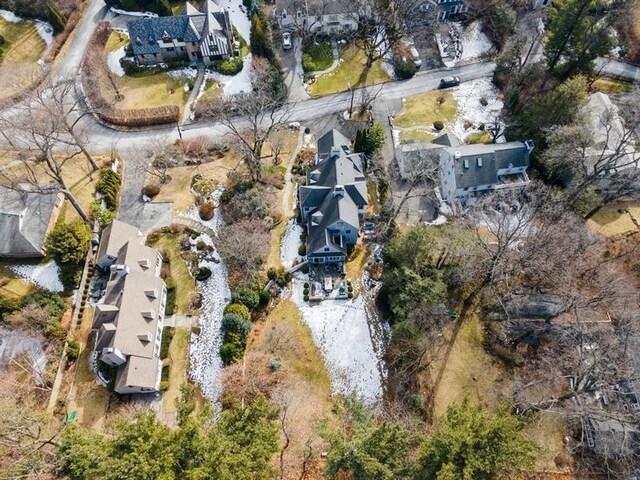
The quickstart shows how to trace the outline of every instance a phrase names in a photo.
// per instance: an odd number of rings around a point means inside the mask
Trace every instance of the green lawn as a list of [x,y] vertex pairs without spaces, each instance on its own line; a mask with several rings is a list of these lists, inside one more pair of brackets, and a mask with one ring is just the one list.
[[591,86],[591,91],[599,91],[599,92],[615,94],[620,93],[628,93],[632,91],[633,85],[629,83],[614,80],[606,79],[601,78],[596,80]]
[[425,142],[429,142],[436,138],[436,134],[429,131],[420,129],[415,129],[417,130],[403,131],[400,132],[400,143]]
[[404,104],[403,110],[399,114],[394,117],[394,124],[401,127],[409,127],[421,125],[426,126],[431,126],[435,121],[439,120],[446,124],[455,117],[457,110],[457,103],[450,92],[433,91],[408,98]]
[[112,52],[126,45],[129,41],[128,36],[124,34],[116,32],[112,32],[110,35],[105,47],[105,51],[108,53]]
[[305,72],[320,71],[327,69],[332,65],[333,61],[331,42],[328,41],[316,44],[309,42],[303,48],[302,66]]
[[489,132],[483,131],[485,132],[475,132],[470,134],[464,139],[464,143],[469,144],[478,144],[482,143],[485,144],[492,143],[492,138]]
[[366,58],[363,51],[354,45],[350,45],[341,51],[341,57],[342,61],[338,67],[330,73],[319,77],[316,80],[311,86],[310,90],[311,94],[315,96],[326,95],[338,92],[349,90],[349,87],[359,87],[382,83],[388,81],[389,77],[382,67],[381,61],[375,61],[368,71],[365,71]]

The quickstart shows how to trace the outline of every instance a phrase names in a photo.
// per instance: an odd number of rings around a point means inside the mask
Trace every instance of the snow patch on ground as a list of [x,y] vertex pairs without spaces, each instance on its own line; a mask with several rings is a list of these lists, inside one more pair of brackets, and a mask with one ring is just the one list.
[[225,9],[229,14],[231,22],[238,32],[248,43],[250,39],[250,33],[251,23],[246,13],[246,10],[242,3],[242,0],[219,0],[215,2],[221,7]]
[[125,45],[116,50],[109,53],[107,57],[107,64],[110,70],[115,74],[121,77],[125,75],[125,72],[120,63],[120,59],[125,57]]
[[26,355],[36,378],[36,382],[39,386],[43,383],[42,378],[47,362],[47,358],[44,351],[42,343],[38,338],[15,331],[6,329],[0,329],[0,368],[8,367],[17,357]]
[[298,254],[298,248],[300,245],[300,236],[303,231],[302,227],[293,219],[290,219],[281,241],[280,252],[281,261],[285,268],[289,268],[302,259]]
[[151,18],[158,17],[158,14],[156,14],[152,12],[133,12],[115,8],[111,6],[110,11],[114,13],[114,14],[131,16],[136,17],[142,17]]
[[54,261],[51,261],[43,265],[10,265],[9,268],[19,277],[30,283],[34,284],[40,287],[53,292],[62,292],[64,288],[59,278],[59,268]]
[[0,9],[0,17],[6,21],[10,23],[16,23],[25,22],[34,24],[35,28],[42,39],[43,39],[47,46],[51,45],[53,41],[54,32],[53,27],[49,23],[39,20],[26,20],[16,15],[12,11],[4,10]]
[[381,341],[373,341],[369,322],[375,321],[367,307],[365,297],[361,295],[352,300],[325,300],[320,303],[311,305],[303,300],[303,287],[306,276],[296,274],[292,282],[292,299],[301,311],[304,320],[311,330],[314,341],[322,353],[328,368],[334,391],[343,394],[355,394],[368,403],[374,403],[382,398],[383,390],[382,383],[386,373],[382,358],[382,348]]
[[461,33],[461,42],[462,52],[460,58],[461,61],[475,59],[494,51],[493,45],[486,35],[482,31],[482,25],[480,21],[474,21]]
[[[209,268],[213,274],[203,282],[198,282],[198,288],[203,296],[203,300],[199,322],[201,330],[199,335],[192,335],[190,353],[190,373],[192,380],[200,386],[203,396],[216,404],[219,400],[223,389],[222,380],[222,374],[223,364],[219,352],[222,341],[221,325],[224,308],[230,300],[231,294],[228,282],[228,276],[226,267],[214,247],[213,252],[205,254],[199,261],[199,266]],[[213,240],[207,235],[203,234],[191,241],[194,246],[200,240],[213,246]]]
[[[499,91],[491,82],[490,78],[483,78],[475,80],[461,83],[460,86],[450,90],[456,101],[458,106],[457,114],[453,126],[453,133],[463,141],[471,133],[480,132],[480,125],[494,122],[499,115],[503,107],[503,102],[498,97]],[[470,128],[465,129],[465,121],[473,124]],[[486,105],[481,105],[481,99],[486,100]]]

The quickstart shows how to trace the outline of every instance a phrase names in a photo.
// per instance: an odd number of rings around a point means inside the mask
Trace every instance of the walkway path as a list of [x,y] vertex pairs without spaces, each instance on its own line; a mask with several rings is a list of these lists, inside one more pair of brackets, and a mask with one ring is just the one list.
[[304,134],[304,127],[300,126],[299,137],[296,146],[289,159],[285,176],[285,184],[282,197],[282,210],[285,218],[289,218],[293,216],[294,212],[292,196],[292,189],[293,185],[292,180],[292,169],[295,159],[303,146]]
[[317,71],[309,72],[309,76],[315,76],[315,77],[331,73],[333,71],[340,65],[340,58],[338,46],[336,41],[332,39],[332,43],[331,45],[332,49],[332,53],[334,61],[330,67],[326,69],[321,71]]
[[178,212],[174,212],[173,217],[173,223],[177,223],[185,226],[197,232],[206,234],[210,237],[215,239],[215,232],[210,228],[206,226],[194,219],[184,214]]
[[196,101],[205,77],[205,68],[203,65],[199,65],[197,71],[197,76],[195,80],[188,100],[184,108],[184,112],[182,120],[182,124],[190,123],[191,119],[192,107]]

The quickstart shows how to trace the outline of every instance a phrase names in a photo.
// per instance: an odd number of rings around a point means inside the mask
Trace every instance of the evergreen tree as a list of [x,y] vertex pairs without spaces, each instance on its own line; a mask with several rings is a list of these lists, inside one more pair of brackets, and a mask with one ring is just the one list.
[[419,461],[419,467],[414,477],[417,480],[441,480],[458,479],[493,480],[510,470],[529,467],[533,465],[538,448],[522,431],[523,425],[504,408],[498,408],[495,414],[488,414],[480,406],[472,405],[466,398],[462,403],[449,406],[446,413],[438,420],[439,427],[436,433],[423,444]]
[[381,148],[385,141],[385,135],[384,128],[380,123],[376,123],[370,128],[365,130],[363,134],[362,143],[362,151],[367,155],[371,155],[380,148]]
[[251,51],[254,55],[264,57],[270,61],[275,58],[275,54],[273,44],[270,37],[270,32],[268,27],[265,23],[260,13],[255,13],[252,18],[250,34],[250,45]]
[[87,252],[88,246],[91,239],[91,231],[88,225],[81,221],[76,221],[69,223],[64,223],[60,222],[48,236],[45,243],[47,253],[53,257],[59,264],[77,264],[83,261]]
[[550,70],[556,71],[565,78],[576,72],[591,73],[593,68],[593,60],[608,53],[614,45],[611,26],[612,15],[609,11],[611,7],[606,0],[553,0],[546,10],[546,36],[544,44],[544,52]]
[[354,152],[358,153],[362,153],[362,151],[363,131],[361,129],[357,129],[356,135],[354,143],[354,149],[353,147]]

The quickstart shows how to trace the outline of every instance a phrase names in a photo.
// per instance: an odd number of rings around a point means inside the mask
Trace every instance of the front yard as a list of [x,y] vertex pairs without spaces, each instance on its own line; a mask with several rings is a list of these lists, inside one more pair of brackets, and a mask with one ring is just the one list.
[[365,68],[366,60],[364,52],[355,45],[350,45],[340,50],[341,59],[341,63],[336,69],[329,73],[318,77],[310,87],[310,94],[316,96],[326,95],[344,91],[354,88],[383,83],[389,80],[389,76],[382,66],[382,60],[375,61],[368,70]]
[[328,69],[333,63],[333,57],[331,44],[330,40],[326,40],[315,43],[312,39],[303,44],[303,51],[302,62],[303,70],[306,72],[322,71]]
[[0,17],[0,33],[5,39],[5,44],[0,47],[0,83],[2,87],[0,91],[0,100],[14,95],[29,87],[40,76],[42,69],[38,63],[44,52],[46,45],[33,24],[26,22],[10,23]]
[[433,91],[407,98],[400,113],[394,117],[394,125],[405,128],[421,126],[425,127],[424,131],[428,133],[428,128],[433,126],[433,122],[440,121],[444,124],[452,121],[456,114],[457,110],[457,103],[452,94],[448,92],[438,91]]

